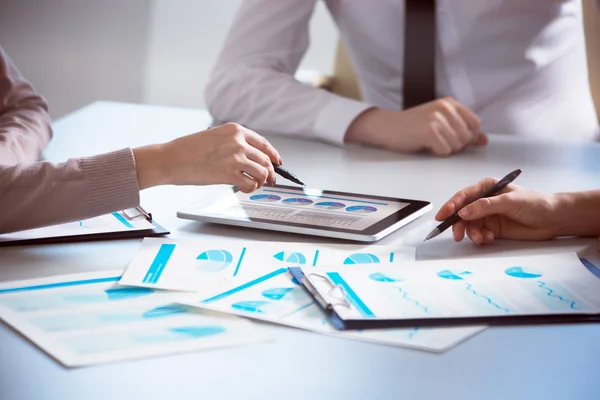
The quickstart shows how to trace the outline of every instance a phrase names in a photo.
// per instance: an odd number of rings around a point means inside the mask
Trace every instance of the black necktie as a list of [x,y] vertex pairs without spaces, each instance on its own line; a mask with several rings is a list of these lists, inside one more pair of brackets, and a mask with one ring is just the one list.
[[403,86],[404,109],[410,108],[434,100],[436,96],[435,87],[435,55],[436,33],[436,15],[435,0],[406,0],[405,41]]

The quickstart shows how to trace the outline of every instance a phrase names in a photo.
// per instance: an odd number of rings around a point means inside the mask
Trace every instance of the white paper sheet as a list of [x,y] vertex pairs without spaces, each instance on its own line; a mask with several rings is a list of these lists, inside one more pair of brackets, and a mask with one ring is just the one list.
[[176,240],[160,238],[146,238],[129,265],[120,283],[124,285],[197,292],[202,293],[207,296],[218,291],[219,285],[232,279],[252,276],[282,267],[299,266],[377,264],[398,264],[415,259],[415,248],[394,246],[295,243],[277,242],[247,242],[220,240]]
[[[184,299],[183,304],[268,321],[341,337],[389,345],[406,347],[437,352],[446,350],[486,328],[479,326],[434,329],[428,328],[386,329],[355,331],[338,331],[329,324],[322,310],[293,278],[286,268],[281,268],[264,275],[231,287],[227,290],[211,298],[193,301]],[[405,267],[393,267],[402,271]]]
[[268,339],[260,327],[244,319],[210,312],[202,312],[174,303],[182,294],[165,292],[144,288],[131,288],[120,286],[116,283],[120,278],[122,271],[106,271],[8,283],[0,285],[0,318],[10,325],[64,365],[70,367],[217,348],[261,342]]
[[113,212],[113,213],[93,218],[40,228],[22,231],[0,235],[0,242],[4,241],[27,240],[31,239],[86,235],[127,231],[146,230],[155,228],[150,222],[143,218],[133,219],[128,218],[123,212]]
[[368,269],[361,266],[351,269],[338,268],[303,269],[309,280],[329,303],[333,286],[341,287],[345,298],[352,307],[343,306],[338,302],[332,303],[337,313],[344,319],[353,318],[388,319],[471,317],[564,314],[600,314],[600,281],[585,268],[574,253],[547,255],[434,261],[420,261],[401,269],[382,266],[376,269]]

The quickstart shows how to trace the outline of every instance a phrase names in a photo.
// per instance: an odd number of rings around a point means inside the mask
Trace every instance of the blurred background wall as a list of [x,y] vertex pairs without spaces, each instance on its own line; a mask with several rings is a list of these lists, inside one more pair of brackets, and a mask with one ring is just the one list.
[[[21,71],[49,101],[53,119],[97,100],[109,100],[186,107],[204,108],[204,88],[241,0],[0,0],[0,42]],[[301,69],[314,69],[327,73],[332,73],[337,31],[321,1],[311,22],[311,47],[301,65]]]

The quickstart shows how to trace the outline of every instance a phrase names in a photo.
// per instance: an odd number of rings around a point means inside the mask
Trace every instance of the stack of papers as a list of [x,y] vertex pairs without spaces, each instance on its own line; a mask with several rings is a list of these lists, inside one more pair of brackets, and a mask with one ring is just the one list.
[[263,330],[244,319],[195,310],[177,303],[178,293],[158,291],[145,288],[125,287],[118,284],[122,271],[103,272],[80,274],[16,282],[0,285],[0,318],[24,335],[64,365],[70,367],[81,366],[139,358],[261,342],[268,339]]
[[[340,276],[351,290],[342,293],[342,302],[365,304],[382,316],[391,315],[402,318],[433,312],[473,309],[499,313],[504,308],[541,303],[545,308],[600,307],[600,296],[589,288],[598,288],[598,282],[588,283],[587,279],[596,279],[573,254],[507,258],[415,262],[415,248],[384,245],[348,245],[210,240],[181,240],[146,238],[125,271],[90,273],[18,282],[0,285],[0,317],[66,366],[78,366],[221,347],[252,344],[270,340],[264,328],[250,321],[259,320],[344,338],[438,352],[446,350],[483,330],[485,326],[430,328],[417,327],[337,331],[330,323],[324,311],[289,272],[289,267],[300,267],[306,277],[333,273]],[[339,313],[361,318],[365,317],[352,308],[340,308],[332,301],[333,309]],[[506,284],[497,284],[494,273]]]
[[361,340],[438,352],[448,349],[485,328],[480,326],[439,329],[424,329],[416,328],[341,332],[334,329],[327,320],[323,312],[292,278],[287,269],[294,266],[317,267],[337,265],[350,269],[357,266],[384,266],[399,268],[416,258],[415,248],[378,245],[334,245],[301,243],[255,242],[193,241],[147,238],[126,270],[120,283],[132,286],[176,290],[197,293],[180,302],[189,306],[258,319],[308,330]]

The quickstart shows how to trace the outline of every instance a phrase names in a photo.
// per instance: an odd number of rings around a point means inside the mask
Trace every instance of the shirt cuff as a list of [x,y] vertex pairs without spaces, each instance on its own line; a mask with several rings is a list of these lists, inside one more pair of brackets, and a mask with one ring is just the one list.
[[139,206],[139,188],[134,156],[131,149],[127,148],[109,153],[81,159],[82,168],[86,185],[86,192],[88,208],[88,215],[101,215],[115,211]]
[[330,101],[317,117],[314,127],[314,135],[316,139],[339,145],[343,145],[346,132],[351,124],[357,116],[373,106],[368,104],[354,100],[342,97],[338,97]]

